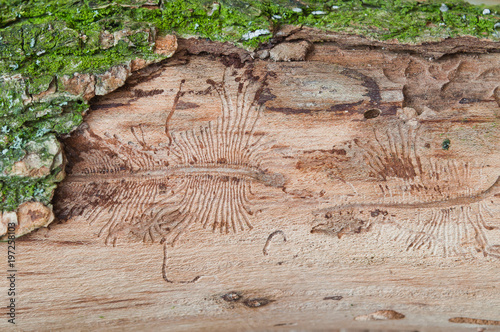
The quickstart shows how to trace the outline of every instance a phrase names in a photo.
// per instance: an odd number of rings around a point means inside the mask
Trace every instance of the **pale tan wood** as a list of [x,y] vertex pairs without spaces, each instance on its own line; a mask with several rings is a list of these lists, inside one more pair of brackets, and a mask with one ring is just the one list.
[[[317,44],[304,62],[237,61],[235,56],[183,55],[135,76],[126,87],[94,101],[85,125],[64,141],[69,162],[68,176],[56,195],[56,216],[67,220],[18,240],[19,297],[18,318],[20,330],[330,330],[349,329],[443,331],[468,331],[482,326],[494,331],[500,318],[500,248],[498,179],[500,168],[498,85],[500,60],[497,54],[451,56],[438,60],[384,50],[346,49],[329,43]],[[248,85],[247,99],[238,106],[238,84]],[[234,105],[222,110],[230,98],[223,96],[223,82]],[[444,140],[450,139],[449,150],[443,149]],[[250,107],[257,91],[257,103]]]

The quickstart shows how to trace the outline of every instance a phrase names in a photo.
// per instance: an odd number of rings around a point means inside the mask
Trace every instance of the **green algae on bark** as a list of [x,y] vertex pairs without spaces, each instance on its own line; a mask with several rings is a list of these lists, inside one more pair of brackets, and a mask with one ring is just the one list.
[[[12,210],[26,200],[50,201],[55,184],[61,178],[52,173],[36,179],[26,176],[10,175],[14,164],[27,156],[31,142],[49,141],[56,135],[67,134],[82,122],[83,116],[88,109],[88,94],[74,91],[68,87],[68,80],[81,78],[84,74],[100,75],[116,66],[125,65],[138,58],[151,62],[158,61],[166,57],[154,52],[156,34],[164,35],[172,32],[180,36],[195,36],[217,41],[228,41],[250,49],[270,40],[275,29],[281,25],[303,25],[326,30],[359,34],[375,40],[396,40],[402,43],[418,43],[465,35],[499,41],[500,31],[495,30],[495,25],[500,19],[498,7],[488,7],[491,13],[483,15],[483,6],[475,6],[462,1],[429,1],[423,2],[400,0],[295,1],[291,0],[263,1],[222,0],[217,2],[206,0],[174,0],[170,1],[128,0],[105,1],[99,0],[7,0],[0,0],[0,175],[0,210]],[[56,159],[56,155],[47,155],[43,158]]]

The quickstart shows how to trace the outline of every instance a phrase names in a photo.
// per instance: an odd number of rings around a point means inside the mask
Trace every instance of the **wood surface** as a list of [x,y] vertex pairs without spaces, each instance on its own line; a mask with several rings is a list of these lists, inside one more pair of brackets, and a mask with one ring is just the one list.
[[[84,124],[64,140],[67,160],[67,177],[56,193],[54,204],[58,223],[18,240],[18,330],[156,330],[160,331],[227,330],[322,330],[473,331],[479,328],[495,331],[500,323],[500,151],[498,126],[500,113],[500,58],[497,53],[460,53],[434,58],[421,53],[364,46],[341,47],[333,41],[306,45],[306,61],[283,62],[270,60],[264,55],[231,52],[226,45],[212,44],[208,53],[199,42],[182,40],[176,57],[138,72],[123,87],[104,97],[95,97]],[[288,47],[297,55],[296,45],[291,38]]]

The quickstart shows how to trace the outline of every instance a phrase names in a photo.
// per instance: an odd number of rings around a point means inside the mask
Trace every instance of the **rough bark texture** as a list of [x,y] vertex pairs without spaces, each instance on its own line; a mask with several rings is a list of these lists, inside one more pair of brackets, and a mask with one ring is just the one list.
[[[206,330],[379,330],[468,331],[475,327],[493,330],[498,323],[500,238],[499,183],[499,113],[500,58],[495,49],[455,53],[449,49],[450,42],[419,48],[392,49],[360,40],[343,44],[330,34],[296,29],[282,31],[283,43],[252,53],[224,44],[192,39],[180,39],[175,57],[139,70],[116,92],[91,99],[91,111],[77,131],[63,140],[67,158],[67,177],[56,192],[55,213],[60,222],[18,240],[21,276],[19,313],[22,329],[67,329],[90,328],[94,329]],[[296,58],[303,61],[274,61]]]

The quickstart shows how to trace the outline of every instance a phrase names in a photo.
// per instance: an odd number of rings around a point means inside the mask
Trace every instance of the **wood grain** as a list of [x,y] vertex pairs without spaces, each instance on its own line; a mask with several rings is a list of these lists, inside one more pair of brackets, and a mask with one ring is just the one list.
[[85,124],[64,140],[68,162],[67,177],[55,196],[55,211],[60,223],[19,240],[19,329],[24,330],[141,330],[310,330],[369,329],[439,331],[468,331],[499,319],[500,246],[499,199],[500,154],[499,107],[494,95],[500,85],[499,58],[496,54],[460,54],[430,60],[421,56],[379,49],[341,48],[332,43],[318,44],[303,62],[236,61],[234,56],[186,55],[173,59],[152,71],[136,73],[127,86],[94,101]]

